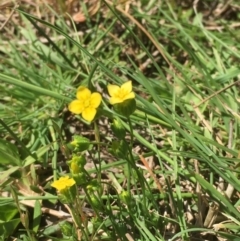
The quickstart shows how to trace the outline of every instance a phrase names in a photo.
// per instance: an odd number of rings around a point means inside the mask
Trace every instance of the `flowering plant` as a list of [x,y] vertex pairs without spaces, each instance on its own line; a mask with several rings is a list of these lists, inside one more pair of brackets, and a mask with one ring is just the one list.
[[70,176],[66,176],[64,177],[60,177],[59,180],[54,181],[51,185],[53,187],[57,189],[59,193],[59,199],[64,203],[73,203],[76,196],[76,183],[74,179],[69,177]]
[[124,116],[128,117],[135,111],[136,107],[135,94],[132,90],[132,83],[131,81],[127,81],[127,82],[120,86],[114,85],[108,85],[108,91],[110,96],[109,103],[113,105],[116,112]]
[[111,97],[109,101],[111,102],[109,103],[113,105],[115,104],[122,103],[126,100],[133,99],[135,98],[135,95],[133,91],[132,90],[132,83],[133,82],[129,81],[120,86],[120,87],[116,85],[109,85],[107,86],[110,97]]
[[70,176],[66,176],[64,177],[60,177],[59,180],[54,181],[51,185],[51,186],[55,188],[61,193],[62,193],[66,190],[70,188],[71,186],[75,185],[75,183],[74,179],[70,178],[68,177]]
[[69,105],[68,108],[72,113],[77,114],[81,114],[83,118],[84,119],[90,122],[93,120],[97,112],[97,109],[98,107],[101,103],[102,98],[100,94],[96,92],[92,93],[91,92],[88,88],[81,86],[77,89],[77,91],[76,95],[77,99],[72,101]]

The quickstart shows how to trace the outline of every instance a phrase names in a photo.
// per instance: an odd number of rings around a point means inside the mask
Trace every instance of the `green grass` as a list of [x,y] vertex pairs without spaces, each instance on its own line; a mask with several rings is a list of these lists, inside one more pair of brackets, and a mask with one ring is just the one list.
[[[1,240],[82,240],[150,240],[193,240],[193,236],[201,240],[240,240],[239,183],[239,63],[240,51],[238,37],[239,29],[228,27],[239,20],[238,14],[233,19],[213,17],[214,23],[222,27],[222,31],[208,30],[208,23],[203,11],[195,12],[191,6],[187,9],[164,1],[159,9],[154,9],[157,1],[143,2],[141,8],[132,4],[130,12],[126,13],[104,2],[96,15],[80,25],[67,25],[64,18],[55,13],[55,26],[48,20],[43,20],[26,11],[17,9],[22,23],[15,27],[14,36],[9,33],[0,40],[1,63],[0,68],[0,131],[1,135],[0,148],[0,190],[2,194],[0,200],[0,234]],[[68,162],[73,155],[86,156],[87,164],[81,171],[84,179],[73,202],[65,204],[50,183],[70,173]],[[95,91],[100,91],[103,97],[97,120],[90,124],[67,110],[67,106],[75,97],[76,90],[81,84]],[[111,83],[120,85],[128,80],[132,80],[136,97],[137,108],[129,119],[120,114],[108,103],[107,85]],[[87,151],[74,151],[69,144],[76,135],[85,136],[90,142]],[[110,127],[116,117],[127,134],[126,138],[119,137]],[[231,6],[233,10],[239,4],[235,1]],[[88,30],[78,31],[79,26]]]

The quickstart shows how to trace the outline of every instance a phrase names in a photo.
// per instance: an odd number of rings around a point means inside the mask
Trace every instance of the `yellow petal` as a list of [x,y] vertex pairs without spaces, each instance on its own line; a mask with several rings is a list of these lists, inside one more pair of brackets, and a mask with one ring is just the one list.
[[84,100],[89,99],[91,95],[91,91],[87,88],[82,86],[80,86],[77,90],[76,96],[78,100]]
[[98,93],[96,92],[92,94],[91,97],[91,102],[90,100],[91,104],[91,107],[97,108],[100,104],[102,99],[102,96]]
[[51,186],[57,189],[58,189],[59,185],[57,182],[58,181],[56,181],[52,183]]
[[65,188],[65,187],[64,183],[67,177],[62,177],[58,180],[54,181],[51,185],[53,187],[57,189],[57,190],[61,190]]
[[109,95],[112,96],[113,96],[117,95],[120,88],[119,86],[115,85],[108,85],[107,87]]
[[83,103],[79,100],[73,100],[69,105],[68,107],[69,111],[70,111],[75,114],[81,114],[84,108]]
[[86,108],[82,113],[82,117],[86,120],[90,122],[93,120],[96,114],[96,109],[94,108]]
[[59,191],[61,191],[65,189],[66,187],[62,184],[55,184],[54,186],[54,182],[51,186],[55,188]]
[[71,178],[67,180],[66,185],[66,186],[70,187],[74,185],[76,183],[74,179],[72,178]]
[[109,100],[110,104],[114,105],[115,104],[124,102],[122,101],[124,100],[118,97],[111,97]]
[[133,99],[135,98],[135,96],[134,92],[132,92],[130,93],[125,96],[124,95],[124,100]]
[[71,178],[68,177],[70,176],[64,176],[66,177],[62,177],[58,180],[55,181],[50,185],[55,188],[59,191],[61,191],[68,187],[70,187],[74,185],[75,184],[75,180]]
[[121,86],[121,90],[125,92],[123,93],[130,93],[132,90],[132,81],[128,81],[126,82]]
[[69,180],[69,176],[62,176],[64,177],[60,177],[59,180],[59,181],[63,181],[64,182]]

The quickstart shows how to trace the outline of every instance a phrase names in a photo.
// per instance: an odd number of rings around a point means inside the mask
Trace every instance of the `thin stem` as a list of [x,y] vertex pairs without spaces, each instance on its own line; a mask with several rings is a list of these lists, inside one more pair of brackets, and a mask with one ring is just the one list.
[[[132,169],[130,165],[132,165],[133,169],[134,170],[136,171],[138,178],[139,181],[141,186],[142,192],[145,193],[145,189],[144,180],[143,181],[142,176],[137,167],[132,153],[133,145],[133,139],[134,137],[133,132],[133,128],[131,120],[129,117],[127,117],[129,125],[130,133],[130,145],[128,149],[129,151],[128,171],[129,173]],[[130,187],[131,179],[131,175],[128,175],[128,191],[130,195]],[[143,203],[146,204],[146,199],[144,194],[143,197]],[[135,183],[137,193],[138,191],[138,190],[136,182]],[[134,181],[136,180],[134,179],[133,179]],[[137,194],[140,195],[140,193]]]
[[[69,208],[71,212],[72,217],[75,223],[76,228],[77,230],[80,229],[82,234],[84,235],[86,240],[88,240],[88,236],[85,231],[85,226],[84,228],[82,224],[81,217],[82,217],[79,211],[79,207],[74,207],[79,205],[78,204],[76,201],[75,205],[71,204],[70,203]],[[78,210],[78,212],[75,211]]]
[[132,151],[133,143],[133,128],[131,120],[128,116],[127,119],[129,124],[130,130],[130,139],[131,137],[130,142],[130,148]]
[[101,182],[101,167],[100,152],[100,138],[99,129],[97,124],[95,120],[94,125],[95,138],[97,143],[97,148],[98,162],[99,166],[98,167],[98,181]]

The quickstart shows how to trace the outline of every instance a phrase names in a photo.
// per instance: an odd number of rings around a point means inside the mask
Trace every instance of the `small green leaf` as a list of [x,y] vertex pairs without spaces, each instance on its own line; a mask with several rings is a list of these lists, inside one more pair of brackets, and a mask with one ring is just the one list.
[[13,173],[19,169],[19,167],[17,166],[13,166],[15,167],[12,167],[5,171],[1,173],[0,178],[0,183],[1,183],[8,177]]
[[1,165],[21,165],[21,161],[20,161],[18,152],[16,146],[11,143],[4,140],[0,140],[0,161]]
[[5,205],[0,207],[0,222],[3,221],[1,222],[10,221],[18,212],[18,210],[16,206],[12,204],[7,204]]
[[20,218],[14,218],[18,212],[18,211],[17,207],[13,204],[8,204],[10,203],[4,205],[0,205],[0,236],[4,236],[6,238],[10,236],[14,231],[17,226],[20,222]]
[[40,225],[41,219],[41,205],[39,201],[37,200],[36,200],[34,208],[33,221],[33,230],[36,234],[38,230]]
[[17,227],[20,222],[20,218],[15,218],[17,219],[13,219],[9,221],[3,222],[0,221],[0,236],[4,236],[6,238],[10,236],[14,231],[16,227]]

